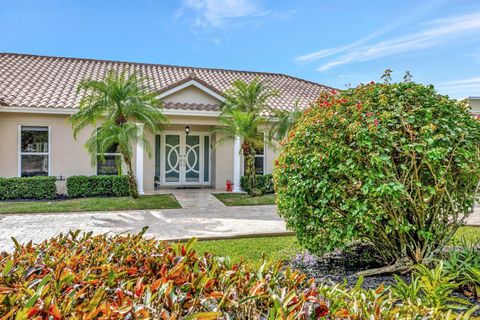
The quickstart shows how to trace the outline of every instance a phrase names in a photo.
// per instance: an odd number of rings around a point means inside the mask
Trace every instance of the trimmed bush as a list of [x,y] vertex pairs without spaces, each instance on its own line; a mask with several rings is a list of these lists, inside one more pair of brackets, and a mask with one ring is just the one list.
[[259,267],[254,267],[243,262],[233,263],[227,258],[219,258],[207,253],[199,256],[194,249],[195,240],[191,240],[187,243],[173,243],[143,238],[141,233],[137,235],[96,236],[71,231],[36,245],[15,243],[14,253],[0,253],[0,318],[5,319],[198,319],[208,320],[219,319],[427,319],[442,319],[447,307],[428,308],[416,303],[416,297],[403,301],[394,300],[383,286],[375,290],[362,290],[359,285],[349,289],[342,285],[330,286],[307,279],[305,275],[278,262],[272,263],[265,262]]
[[280,216],[285,218],[288,228],[293,229],[300,243],[315,254],[343,247],[355,239],[371,241],[386,264],[395,263],[409,265],[436,256],[448,242],[472,211],[480,177],[480,122],[472,117],[465,103],[438,94],[433,87],[410,82],[396,83],[376,83],[372,82],[340,92],[326,92],[308,109],[294,130],[290,132],[274,170],[275,188]]
[[54,199],[56,196],[56,177],[50,176],[41,176],[39,177],[28,177],[0,178],[0,200],[30,199]]
[[99,175],[96,176],[72,176],[67,178],[66,186],[67,188],[67,193],[70,198],[89,197],[104,197],[111,196],[115,197],[128,196],[129,192],[128,176]]
[[263,194],[273,193],[274,191],[273,177],[272,174],[265,174],[263,175],[256,175],[256,184],[253,188],[250,184],[250,182],[247,176],[242,176],[241,179],[241,184],[242,190],[250,194],[252,193],[254,189],[258,190],[258,193]]

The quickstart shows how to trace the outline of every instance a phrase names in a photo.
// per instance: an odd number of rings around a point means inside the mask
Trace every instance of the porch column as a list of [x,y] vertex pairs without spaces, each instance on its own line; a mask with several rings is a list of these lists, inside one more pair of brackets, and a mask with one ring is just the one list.
[[136,159],[135,163],[136,165],[136,169],[137,189],[139,194],[142,195],[144,194],[143,178],[144,172],[144,149],[143,140],[141,139],[143,136],[143,130],[144,124],[140,123],[136,123],[139,129],[138,134],[139,134],[136,145]]
[[241,192],[240,180],[241,174],[241,155],[240,151],[241,147],[241,142],[239,137],[237,135],[234,140],[234,153],[233,155],[234,159],[234,163],[233,184],[233,192]]

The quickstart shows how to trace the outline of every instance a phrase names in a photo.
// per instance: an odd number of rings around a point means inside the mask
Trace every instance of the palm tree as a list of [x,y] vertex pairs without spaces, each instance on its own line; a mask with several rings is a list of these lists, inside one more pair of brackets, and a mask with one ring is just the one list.
[[226,140],[232,140],[238,137],[241,141],[241,150],[245,159],[245,174],[248,178],[252,190],[255,186],[255,160],[256,150],[264,146],[264,135],[259,129],[260,124],[266,123],[268,119],[265,114],[269,113],[268,99],[277,95],[277,93],[269,89],[265,83],[256,78],[249,83],[242,80],[238,80],[233,83],[231,88],[225,92],[225,100],[221,114],[219,118],[220,125],[213,128],[212,131],[220,136],[216,144],[220,144]]
[[144,84],[146,79],[139,77],[135,74],[128,75],[124,72],[117,72],[111,69],[103,80],[84,80],[78,85],[78,90],[86,95],[81,99],[79,111],[70,118],[75,139],[80,131],[89,125],[97,126],[97,122],[102,122],[100,126],[92,132],[91,137],[86,141],[86,146],[91,156],[93,165],[98,161],[104,161],[102,154],[114,151],[120,153],[126,166],[131,196],[135,198],[139,196],[137,188],[137,183],[133,171],[132,165],[133,145],[143,140],[145,148],[150,157],[150,146],[145,138],[144,132],[137,123],[143,124],[145,129],[155,132],[162,129],[167,120],[162,111],[162,103],[157,97],[157,93],[147,88]]
[[262,81],[258,78],[254,78],[250,83],[242,80],[237,80],[232,83],[232,88],[225,91],[225,101],[223,105],[223,113],[227,113],[233,110],[239,110],[245,112],[253,112],[259,115],[271,112],[271,109],[268,104],[269,99],[278,95],[277,92],[272,90],[268,87],[266,82]]
[[292,110],[284,110],[276,111],[272,113],[271,121],[271,125],[269,133],[269,138],[270,140],[274,139],[279,141],[286,137],[289,132],[294,128],[299,120],[303,115],[303,111],[297,102]]

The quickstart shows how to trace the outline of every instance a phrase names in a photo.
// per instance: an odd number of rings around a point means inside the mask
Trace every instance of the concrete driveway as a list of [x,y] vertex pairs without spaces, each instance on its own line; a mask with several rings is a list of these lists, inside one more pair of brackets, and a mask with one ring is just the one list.
[[[114,212],[47,213],[43,214],[6,214],[0,215],[0,251],[13,249],[13,244],[10,237],[14,237],[21,242],[27,242],[31,240],[36,243],[52,237],[62,232],[79,229],[86,231],[91,231],[96,234],[105,233],[119,234],[124,233],[137,233],[145,226],[149,226],[146,236],[167,240],[187,239],[192,237],[203,238],[226,238],[242,236],[267,235],[287,234],[284,221],[277,215],[275,206],[260,206],[228,207],[211,195],[212,190],[170,190],[164,192],[173,192],[183,209],[118,211]],[[480,226],[480,207],[477,206],[475,214],[468,218],[467,224]]]
[[40,214],[6,214],[0,215],[0,251],[13,249],[13,244],[10,237],[14,237],[20,242],[27,242],[31,240],[36,243],[52,237],[62,232],[79,229],[83,231],[91,231],[96,234],[105,233],[119,234],[124,233],[137,233],[145,226],[150,227],[145,235],[164,240],[196,238],[224,238],[249,235],[270,235],[286,233],[285,225],[282,219],[277,215],[275,206],[260,206],[228,207],[211,195],[211,190],[175,190],[173,192],[183,209],[147,210],[140,210],[109,212],[50,213]]

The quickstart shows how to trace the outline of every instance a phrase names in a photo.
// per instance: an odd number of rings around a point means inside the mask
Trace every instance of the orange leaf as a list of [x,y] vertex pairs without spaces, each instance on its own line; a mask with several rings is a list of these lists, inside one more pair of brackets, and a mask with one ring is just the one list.
[[27,318],[30,318],[37,314],[40,311],[39,308],[35,307],[31,307],[33,308],[30,308],[27,314]]
[[222,292],[216,291],[214,291],[210,293],[210,297],[217,298],[215,299],[219,298],[223,298],[224,294]]
[[125,295],[124,294],[122,290],[121,289],[117,289],[116,294],[118,300],[122,301]]
[[345,309],[341,309],[336,312],[335,312],[334,316],[337,317],[344,318],[348,318],[350,315],[348,311],[348,310]]
[[60,319],[62,319],[62,316],[59,309],[58,308],[55,304],[51,304],[49,308],[49,313],[53,316],[55,320]]
[[160,286],[162,282],[162,279],[158,279],[156,280],[152,283],[151,288],[152,292],[156,291]]
[[142,294],[144,290],[143,278],[139,278],[137,281],[135,288],[135,295],[136,297],[140,297]]
[[10,293],[14,291],[16,290],[14,288],[6,287],[0,287],[0,293]]
[[376,294],[379,294],[383,292],[384,291],[384,287],[383,282],[375,291]]
[[264,284],[263,280],[262,282],[260,282],[253,287],[252,288],[250,291],[250,295],[252,296],[257,294],[258,291],[259,293],[260,287],[261,289]]
[[138,271],[139,270],[135,267],[129,267],[131,268],[127,268],[127,271],[129,275],[133,275],[137,273]]

